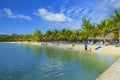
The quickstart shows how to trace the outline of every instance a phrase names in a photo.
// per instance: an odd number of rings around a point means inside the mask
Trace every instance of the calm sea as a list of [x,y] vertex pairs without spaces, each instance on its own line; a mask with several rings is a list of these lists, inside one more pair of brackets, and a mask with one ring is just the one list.
[[65,50],[54,48],[46,48],[38,46],[28,45],[17,44],[5,43],[0,43],[0,80],[94,80],[119,58],[116,56],[109,56],[98,54],[92,54],[84,52],[80,52],[72,50]]

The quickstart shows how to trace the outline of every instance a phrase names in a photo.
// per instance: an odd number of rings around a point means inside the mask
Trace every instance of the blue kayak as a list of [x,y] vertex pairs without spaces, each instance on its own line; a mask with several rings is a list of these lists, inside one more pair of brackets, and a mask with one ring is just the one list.
[[96,47],[94,50],[97,50],[103,47],[101,46]]

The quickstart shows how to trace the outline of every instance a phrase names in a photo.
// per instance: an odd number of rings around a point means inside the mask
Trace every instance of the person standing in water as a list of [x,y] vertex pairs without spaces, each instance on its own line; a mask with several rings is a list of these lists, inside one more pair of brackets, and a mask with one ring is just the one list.
[[85,50],[88,50],[87,46],[88,48],[88,41],[86,41],[88,40],[84,41],[84,46]]

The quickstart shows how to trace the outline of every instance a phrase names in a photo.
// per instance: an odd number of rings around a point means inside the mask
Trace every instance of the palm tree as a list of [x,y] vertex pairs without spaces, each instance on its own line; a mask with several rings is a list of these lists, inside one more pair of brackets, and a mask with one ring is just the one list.
[[36,29],[33,35],[34,36],[34,40],[40,41],[42,38],[42,32],[41,34],[40,30]]
[[81,31],[80,39],[83,40],[87,40],[89,37],[89,33],[87,29],[85,29]]
[[70,41],[75,41],[76,39],[76,35],[75,34],[71,34],[69,38],[70,38]]
[[82,26],[82,31],[83,37],[84,35],[86,39],[87,38],[92,37],[92,41],[94,41],[94,38],[97,34],[97,29],[95,25],[97,24],[91,24],[89,19],[87,20],[84,16],[82,20],[82,24],[83,28]]
[[58,35],[59,31],[55,29],[52,31],[53,39],[54,37],[54,41],[58,41],[59,37],[58,39],[59,35],[59,33]]
[[66,36],[65,35],[65,29],[62,29],[60,33],[60,34],[59,38],[64,41],[65,41]]
[[110,16],[111,20],[115,21],[114,22],[114,26],[115,25],[118,31],[119,39],[119,44],[120,42],[120,11],[118,10],[117,10],[114,12],[116,13]]
[[81,30],[79,29],[77,30],[75,30],[74,33],[75,36],[77,41],[77,43],[80,38],[81,32]]
[[100,24],[97,25],[99,26],[97,26],[99,34],[103,37],[103,41],[105,42],[106,40],[105,36],[110,32],[110,28],[106,21],[107,20],[102,20]]
[[66,38],[65,38],[68,42],[70,40],[70,36],[72,33],[72,31],[68,29],[66,31],[65,29],[65,34],[64,34]]
[[45,32],[47,33],[44,34],[44,40],[50,41],[52,38],[52,32],[53,31],[49,30]]

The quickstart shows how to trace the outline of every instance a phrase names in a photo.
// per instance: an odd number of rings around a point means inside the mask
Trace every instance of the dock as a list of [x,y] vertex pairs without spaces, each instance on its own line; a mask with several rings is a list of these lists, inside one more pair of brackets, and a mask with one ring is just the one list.
[[99,76],[96,80],[120,80],[120,59],[118,59],[111,67],[106,70],[103,74]]

